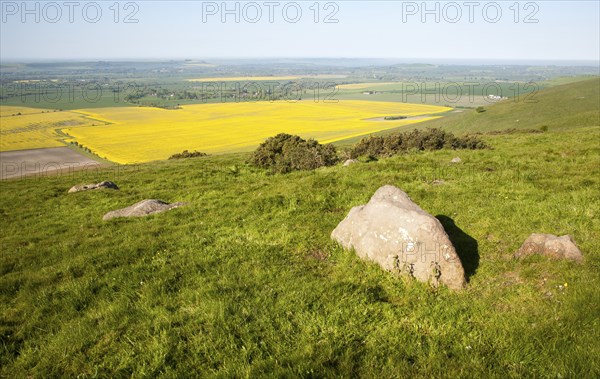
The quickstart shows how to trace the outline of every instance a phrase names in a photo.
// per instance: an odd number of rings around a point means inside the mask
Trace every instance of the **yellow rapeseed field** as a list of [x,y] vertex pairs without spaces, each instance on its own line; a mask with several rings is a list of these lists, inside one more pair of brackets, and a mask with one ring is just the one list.
[[56,111],[49,109],[43,109],[15,106],[0,106],[0,151],[5,151],[51,147],[64,146],[60,139],[60,135],[56,133],[56,129],[75,126],[92,125],[94,121],[86,119],[84,115],[69,111]]
[[97,155],[118,163],[133,163],[164,159],[183,150],[197,150],[209,153],[219,153],[251,150],[267,138],[282,132],[299,135],[305,138],[314,138],[322,143],[326,143],[431,119],[437,116],[420,117],[415,119],[384,121],[379,118],[390,115],[403,115],[408,116],[431,115],[449,110],[450,108],[428,105],[384,102],[352,101],[329,103],[308,101],[290,102],[254,102],[187,105],[177,110],[168,110],[156,108],[128,107],[90,109],[77,111],[94,119],[110,122],[107,126],[65,128],[61,130],[70,135],[72,140],[91,148]]

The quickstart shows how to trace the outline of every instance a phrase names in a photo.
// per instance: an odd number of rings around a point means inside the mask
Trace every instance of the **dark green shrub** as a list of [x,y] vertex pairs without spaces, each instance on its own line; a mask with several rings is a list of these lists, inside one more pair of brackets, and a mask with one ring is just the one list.
[[385,137],[383,143],[383,150],[381,156],[389,157],[398,154],[398,152],[402,150],[402,148],[404,141],[404,134],[394,134]]
[[411,151],[438,150],[445,148],[452,149],[480,149],[487,148],[487,144],[475,136],[455,137],[452,133],[433,128],[425,130],[416,130],[399,134],[394,134],[383,137],[372,137],[364,138],[350,150],[350,156],[353,158],[364,156],[381,157],[387,157]]
[[258,147],[249,159],[250,164],[279,173],[285,173],[297,170],[310,170],[325,166],[330,166],[335,164],[339,161],[334,145],[322,145],[313,139],[305,140],[298,136],[283,133],[269,138]]
[[486,111],[486,109],[484,107],[480,106],[476,108],[476,112],[478,113],[482,113]]
[[385,140],[384,137],[378,137],[371,136],[362,139],[350,152],[351,158],[356,158],[362,156],[382,156],[384,149],[384,144]]
[[472,135],[468,135],[461,138],[456,138],[456,146],[453,146],[454,149],[469,149],[471,150],[484,149],[488,148],[487,144],[476,136]]
[[202,152],[196,151],[190,152],[187,150],[185,150],[181,153],[177,153],[173,155],[172,155],[167,159],[181,159],[199,157],[207,156],[208,154]]
[[423,131],[415,130],[411,133],[407,141],[412,144],[411,148],[415,148],[419,150],[439,150],[445,148],[453,148],[456,143],[456,139],[453,134],[444,131],[440,129],[428,129]]

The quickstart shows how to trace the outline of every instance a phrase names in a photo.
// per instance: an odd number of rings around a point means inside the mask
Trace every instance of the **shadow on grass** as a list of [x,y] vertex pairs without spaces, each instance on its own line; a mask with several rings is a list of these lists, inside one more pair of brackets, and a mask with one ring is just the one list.
[[452,218],[442,215],[437,215],[436,217],[441,223],[455,248],[465,272],[465,277],[468,282],[470,278],[475,273],[479,265],[478,241],[473,238],[457,226]]

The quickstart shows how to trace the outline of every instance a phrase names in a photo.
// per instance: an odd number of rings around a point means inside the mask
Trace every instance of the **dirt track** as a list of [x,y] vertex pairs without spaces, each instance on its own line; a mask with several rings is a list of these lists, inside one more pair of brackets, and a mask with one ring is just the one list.
[[66,147],[59,147],[55,148],[48,148],[0,152],[0,178],[2,180],[34,175],[44,175],[64,173],[68,173],[81,170],[95,170],[103,164],[76,152]]

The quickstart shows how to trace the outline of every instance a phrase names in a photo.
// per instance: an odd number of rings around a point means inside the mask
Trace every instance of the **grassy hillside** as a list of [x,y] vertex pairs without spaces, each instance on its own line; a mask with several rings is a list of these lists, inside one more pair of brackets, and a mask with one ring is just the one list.
[[[456,134],[463,134],[511,129],[538,129],[544,125],[551,129],[570,129],[585,126],[593,126],[600,125],[600,78],[578,81],[543,89],[533,95],[523,95],[516,99],[510,99],[497,103],[484,105],[485,112],[479,113],[472,109],[460,109],[444,114],[443,118],[421,123],[417,125],[404,126],[384,131],[372,135],[383,135],[415,129],[434,128],[440,128],[451,131]],[[356,137],[337,142],[338,146],[345,146],[357,143],[362,137]],[[560,83],[558,80],[551,83]]]
[[[594,378],[600,376],[600,192],[600,125],[586,114],[598,111],[598,101],[580,109],[582,123],[572,111],[578,97],[598,92],[589,82],[567,89],[573,96],[569,110],[552,109],[554,103],[540,101],[539,109],[527,104],[500,104],[482,114],[457,116],[453,119],[484,116],[498,120],[484,125],[492,129],[512,128],[506,107],[550,126],[548,133],[483,136],[494,149],[478,151],[442,151],[411,154],[364,164],[273,176],[245,165],[246,155],[230,155],[109,168],[99,172],[1,182],[0,215],[2,257],[0,261],[0,376],[5,377],[258,377],[465,377],[513,378],[530,377]],[[470,279],[467,290],[457,293],[392,276],[331,243],[329,234],[353,206],[365,203],[377,188],[386,183],[401,187],[425,210],[439,217],[454,241]],[[572,234],[586,257],[583,265],[534,257],[517,262],[511,256],[530,233]],[[146,198],[190,202],[189,206],[146,218],[102,221],[102,214]],[[66,194],[72,184],[114,180],[122,189]],[[461,165],[448,164],[454,155],[463,158]],[[475,124],[464,123],[455,127],[462,131]]]
[[428,123],[427,127],[440,127],[460,133],[475,132],[482,132],[510,128],[524,129],[531,128],[537,129],[544,125],[551,129],[570,129],[582,126],[594,126],[600,124],[600,111],[599,107],[600,95],[600,77],[588,80],[559,86],[542,90],[534,95],[524,95],[519,98],[505,100],[497,104],[484,107],[486,111],[480,114],[473,110],[467,110],[454,116]]

